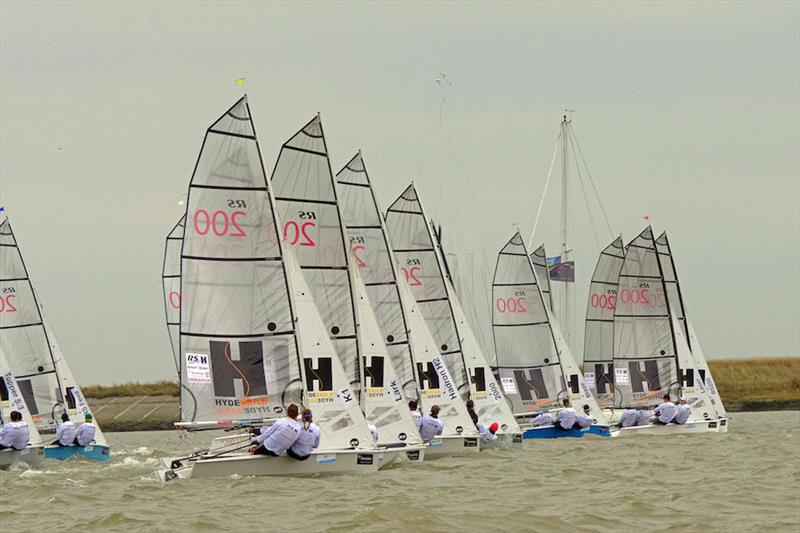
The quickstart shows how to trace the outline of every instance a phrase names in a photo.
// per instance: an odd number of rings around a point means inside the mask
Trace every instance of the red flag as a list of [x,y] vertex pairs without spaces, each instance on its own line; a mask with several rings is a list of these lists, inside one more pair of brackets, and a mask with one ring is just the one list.
[[643,218],[644,220],[649,221],[650,219],[650,215],[644,215]]

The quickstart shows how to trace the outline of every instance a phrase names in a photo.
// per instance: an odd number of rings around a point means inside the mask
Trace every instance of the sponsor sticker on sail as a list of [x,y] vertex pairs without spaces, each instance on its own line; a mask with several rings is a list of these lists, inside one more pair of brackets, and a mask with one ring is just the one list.
[[501,380],[504,392],[509,395],[513,395],[518,393],[517,387],[513,377],[502,377]]
[[595,375],[593,372],[585,372],[584,375],[584,383],[586,387],[590,389],[594,389],[596,388],[596,384]]
[[186,377],[188,382],[206,384],[211,383],[209,360],[209,355],[192,353],[186,353]]
[[624,384],[625,385],[629,384],[629,376],[627,368],[615,368],[615,383],[620,385]]

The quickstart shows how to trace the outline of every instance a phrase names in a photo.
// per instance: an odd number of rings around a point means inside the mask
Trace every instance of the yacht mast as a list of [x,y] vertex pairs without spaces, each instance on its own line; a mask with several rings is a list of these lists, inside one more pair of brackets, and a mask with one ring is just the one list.
[[[561,238],[562,242],[561,253],[561,262],[571,261],[571,256],[568,212],[569,214],[568,193],[568,129],[571,122],[565,113],[561,125],[561,182],[562,187],[561,224]],[[572,301],[573,295],[573,287],[571,281],[562,281],[564,287],[561,305],[561,312],[560,323],[563,329],[562,333],[567,346],[572,347],[572,339],[574,326]]]

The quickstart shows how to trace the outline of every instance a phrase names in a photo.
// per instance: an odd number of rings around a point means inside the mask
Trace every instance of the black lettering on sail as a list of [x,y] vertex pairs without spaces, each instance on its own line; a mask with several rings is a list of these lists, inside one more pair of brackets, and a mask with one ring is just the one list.
[[679,380],[684,388],[694,387],[694,370],[690,369],[682,370],[684,369],[679,369]]
[[369,379],[366,385],[368,387],[372,387],[379,388],[384,386],[384,358],[381,356],[365,356],[365,378]]
[[332,360],[328,357],[321,357],[316,360],[317,367],[314,367],[314,360],[310,358],[304,358],[304,366],[306,381],[306,387],[309,392],[333,391],[332,368]]
[[76,409],[76,399],[73,393],[74,387],[71,386],[66,388],[66,392],[65,399],[67,404],[67,408],[71,410]]
[[[641,362],[631,361],[628,363],[632,390],[635,393],[642,393],[650,391],[657,391],[661,389],[660,379],[658,365],[657,361],[653,360],[646,360],[644,363],[644,370],[641,369]],[[645,383],[647,386],[645,389]]]
[[263,358],[262,343],[258,341],[247,341],[238,343],[238,359],[234,360],[230,341],[209,341],[210,349],[210,363],[215,396],[232,397],[237,396],[235,386],[237,382],[241,383],[244,397],[263,395],[267,394],[265,373],[263,367]]
[[483,367],[476,367],[473,373],[469,374],[475,387],[476,392],[486,392],[486,386],[485,371]]
[[550,398],[544,381],[541,369],[531,369],[526,372],[525,370],[515,370],[514,375],[518,390],[522,401],[530,401],[538,399]]
[[0,401],[8,401],[9,399],[9,395],[7,387],[5,383],[5,379],[1,380],[0,381]]
[[24,379],[17,382],[18,387],[25,403],[32,415],[40,414],[33,391],[32,384],[30,379]]
[[612,392],[613,388],[612,386],[613,382],[614,368],[613,364],[608,364],[606,365],[602,364],[595,364],[595,379],[596,389],[598,394],[607,394]]
[[417,363],[418,374],[420,385],[420,389],[424,390],[433,389],[439,389],[440,385],[439,378],[435,368],[431,362],[426,363],[426,368],[424,371],[422,363]]
[[577,394],[580,392],[579,383],[579,376],[574,374],[573,374],[569,376],[569,384],[571,391],[573,394]]

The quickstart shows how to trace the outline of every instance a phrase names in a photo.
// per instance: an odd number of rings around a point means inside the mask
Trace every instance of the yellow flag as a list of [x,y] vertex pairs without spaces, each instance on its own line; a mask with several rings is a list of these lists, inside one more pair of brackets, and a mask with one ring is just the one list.
[[246,78],[238,78],[240,79],[235,79],[234,82],[235,83],[241,87],[244,87],[245,81]]

